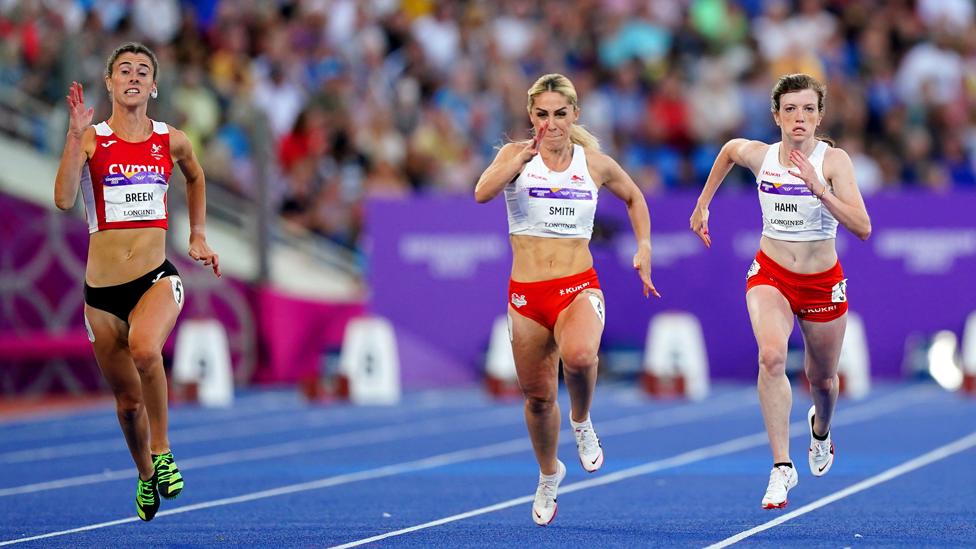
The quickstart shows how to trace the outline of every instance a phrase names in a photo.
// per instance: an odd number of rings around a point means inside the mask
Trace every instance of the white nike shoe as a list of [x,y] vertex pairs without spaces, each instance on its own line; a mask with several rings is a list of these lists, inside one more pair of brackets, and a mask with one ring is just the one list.
[[772,469],[766,493],[762,501],[762,507],[768,510],[782,508],[786,506],[788,502],[787,495],[789,490],[797,485],[798,481],[798,477],[795,467],[782,466],[777,466]]
[[809,463],[812,474],[818,477],[827,473],[832,465],[834,457],[834,449],[829,430],[826,439],[822,441],[816,439],[813,435],[813,430],[815,411],[815,406],[812,406],[808,413],[808,422],[810,426],[811,441],[809,449]]
[[558,464],[558,469],[554,479],[547,480],[540,472],[540,479],[532,510],[533,519],[538,525],[543,526],[548,525],[553,519],[557,510],[557,494],[558,486],[565,476],[567,471],[565,466],[562,462],[557,460]]
[[580,460],[583,467],[586,471],[591,473],[600,469],[604,461],[604,455],[601,444],[593,428],[592,423],[589,417],[583,423],[575,423],[570,415],[570,422],[573,428]]

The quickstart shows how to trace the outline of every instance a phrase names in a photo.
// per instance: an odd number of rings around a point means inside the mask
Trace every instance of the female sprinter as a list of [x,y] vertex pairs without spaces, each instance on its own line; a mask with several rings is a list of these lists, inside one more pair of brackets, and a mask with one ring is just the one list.
[[82,86],[73,82],[67,100],[70,112],[69,131],[55,186],[55,204],[63,210],[72,207],[81,186],[89,225],[90,241],[84,289],[86,323],[96,359],[116,399],[118,420],[139,473],[136,502],[140,519],[151,521],[160,505],[159,495],[174,500],[183,488],[183,479],[175,464],[167,433],[167,385],[160,352],[184,304],[184,289],[176,268],[165,257],[168,182],[175,159],[185,176],[190,224],[189,256],[211,266],[220,277],[218,257],[207,244],[205,234],[205,188],[203,171],[184,133],[147,117],[147,101],[156,95],[157,61],[153,52],[142,44],[129,43],[115,50],[108,60],[104,81],[112,101],[112,116],[106,121],[91,127],[93,109],[86,109]]
[[598,352],[605,319],[605,306],[588,245],[601,184],[626,203],[639,246],[633,262],[644,284],[644,293],[659,296],[650,279],[650,221],[645,199],[635,184],[614,160],[601,153],[597,139],[575,123],[579,114],[577,95],[572,83],[563,75],[551,74],[539,78],[528,92],[528,111],[535,135],[531,141],[505,144],[478,182],[474,193],[477,201],[484,204],[504,191],[508,212],[513,261],[509,292],[508,322],[519,382],[525,397],[525,413],[529,433],[540,468],[540,479],[532,511],[536,524],[547,525],[555,516],[557,489],[567,470],[557,458],[560,418],[557,397],[559,359],[563,364],[563,372],[571,403],[570,421],[574,429],[580,459],[584,469],[592,473],[603,465],[603,452],[589,416],[597,373]]
[[789,456],[789,419],[793,396],[785,370],[788,340],[797,316],[805,344],[805,370],[814,404],[807,413],[811,436],[808,459],[812,475],[823,476],[833,464],[834,450],[830,437],[830,426],[838,391],[838,362],[847,323],[846,281],[834,246],[838,222],[863,241],[871,234],[871,223],[855,179],[853,165],[847,153],[814,136],[824,114],[825,88],[814,78],[803,73],[780,77],[771,94],[773,118],[781,129],[782,141],[773,145],[741,139],[730,140],[719,153],[690,221],[691,228],[709,248],[708,205],[733,163],[749,168],[756,175],[764,225],[759,251],[747,275],[746,302],[759,350],[758,392],[775,463],[762,504],[766,510],[786,506],[788,490],[797,484],[797,473]]

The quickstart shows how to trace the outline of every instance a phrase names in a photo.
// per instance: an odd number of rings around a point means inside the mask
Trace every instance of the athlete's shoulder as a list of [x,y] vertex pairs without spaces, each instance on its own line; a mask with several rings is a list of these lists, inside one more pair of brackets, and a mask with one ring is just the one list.
[[185,133],[175,127],[165,124],[169,137],[170,147],[170,151],[173,157],[180,159],[188,157],[192,152],[192,145]]
[[828,146],[824,153],[825,162],[829,162],[833,163],[840,162],[845,162],[850,163],[851,161],[850,157],[847,152],[842,149],[832,146],[828,145]]
[[833,180],[835,176],[847,173],[852,174],[854,169],[852,160],[845,150],[835,147],[829,145],[824,154],[822,173],[826,179]]
[[613,158],[603,152],[587,147],[581,147],[584,152],[587,165],[597,169],[608,169],[617,164]]
[[527,143],[526,141],[516,141],[504,144],[499,150],[498,156],[507,158],[515,156],[517,153],[521,152]]
[[767,155],[773,146],[764,142],[739,138],[731,140],[727,145],[727,150],[732,161],[740,165],[746,166],[753,171],[757,172],[765,161]]
[[97,149],[97,145],[98,135],[95,126],[93,124],[87,128],[83,134],[81,143],[82,151],[86,157],[85,161],[91,159],[94,155]]
[[761,141],[742,139],[739,149],[740,154],[747,154],[764,155],[768,153],[773,144],[769,144]]

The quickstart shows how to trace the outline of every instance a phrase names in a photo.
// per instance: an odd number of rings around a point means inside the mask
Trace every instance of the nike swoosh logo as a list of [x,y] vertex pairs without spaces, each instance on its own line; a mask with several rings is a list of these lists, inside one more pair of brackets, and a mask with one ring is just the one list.
[[164,273],[165,272],[160,272],[155,278],[152,282],[153,284],[158,281],[160,280]]
[[102,144],[103,147],[108,147],[118,141],[114,140],[112,140]]

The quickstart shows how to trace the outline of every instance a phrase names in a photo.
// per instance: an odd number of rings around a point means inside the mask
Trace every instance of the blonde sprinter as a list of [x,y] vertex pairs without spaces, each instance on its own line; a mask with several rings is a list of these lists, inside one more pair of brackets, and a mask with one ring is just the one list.
[[571,402],[570,421],[574,429],[581,465],[590,473],[603,465],[603,452],[589,416],[597,373],[597,356],[605,320],[604,300],[588,247],[599,190],[603,186],[626,203],[639,247],[633,263],[643,283],[644,295],[658,295],[650,279],[650,221],[645,199],[635,184],[613,159],[601,153],[597,139],[575,123],[579,115],[577,95],[570,81],[562,75],[550,74],[539,78],[528,92],[528,111],[535,135],[531,141],[505,144],[476,184],[475,196],[479,203],[487,202],[504,192],[508,213],[513,262],[509,291],[508,315],[518,378],[525,397],[526,422],[540,469],[540,479],[533,507],[533,521],[546,526],[555,517],[557,488],[567,471],[557,457],[560,412],[556,402],[560,359]]

